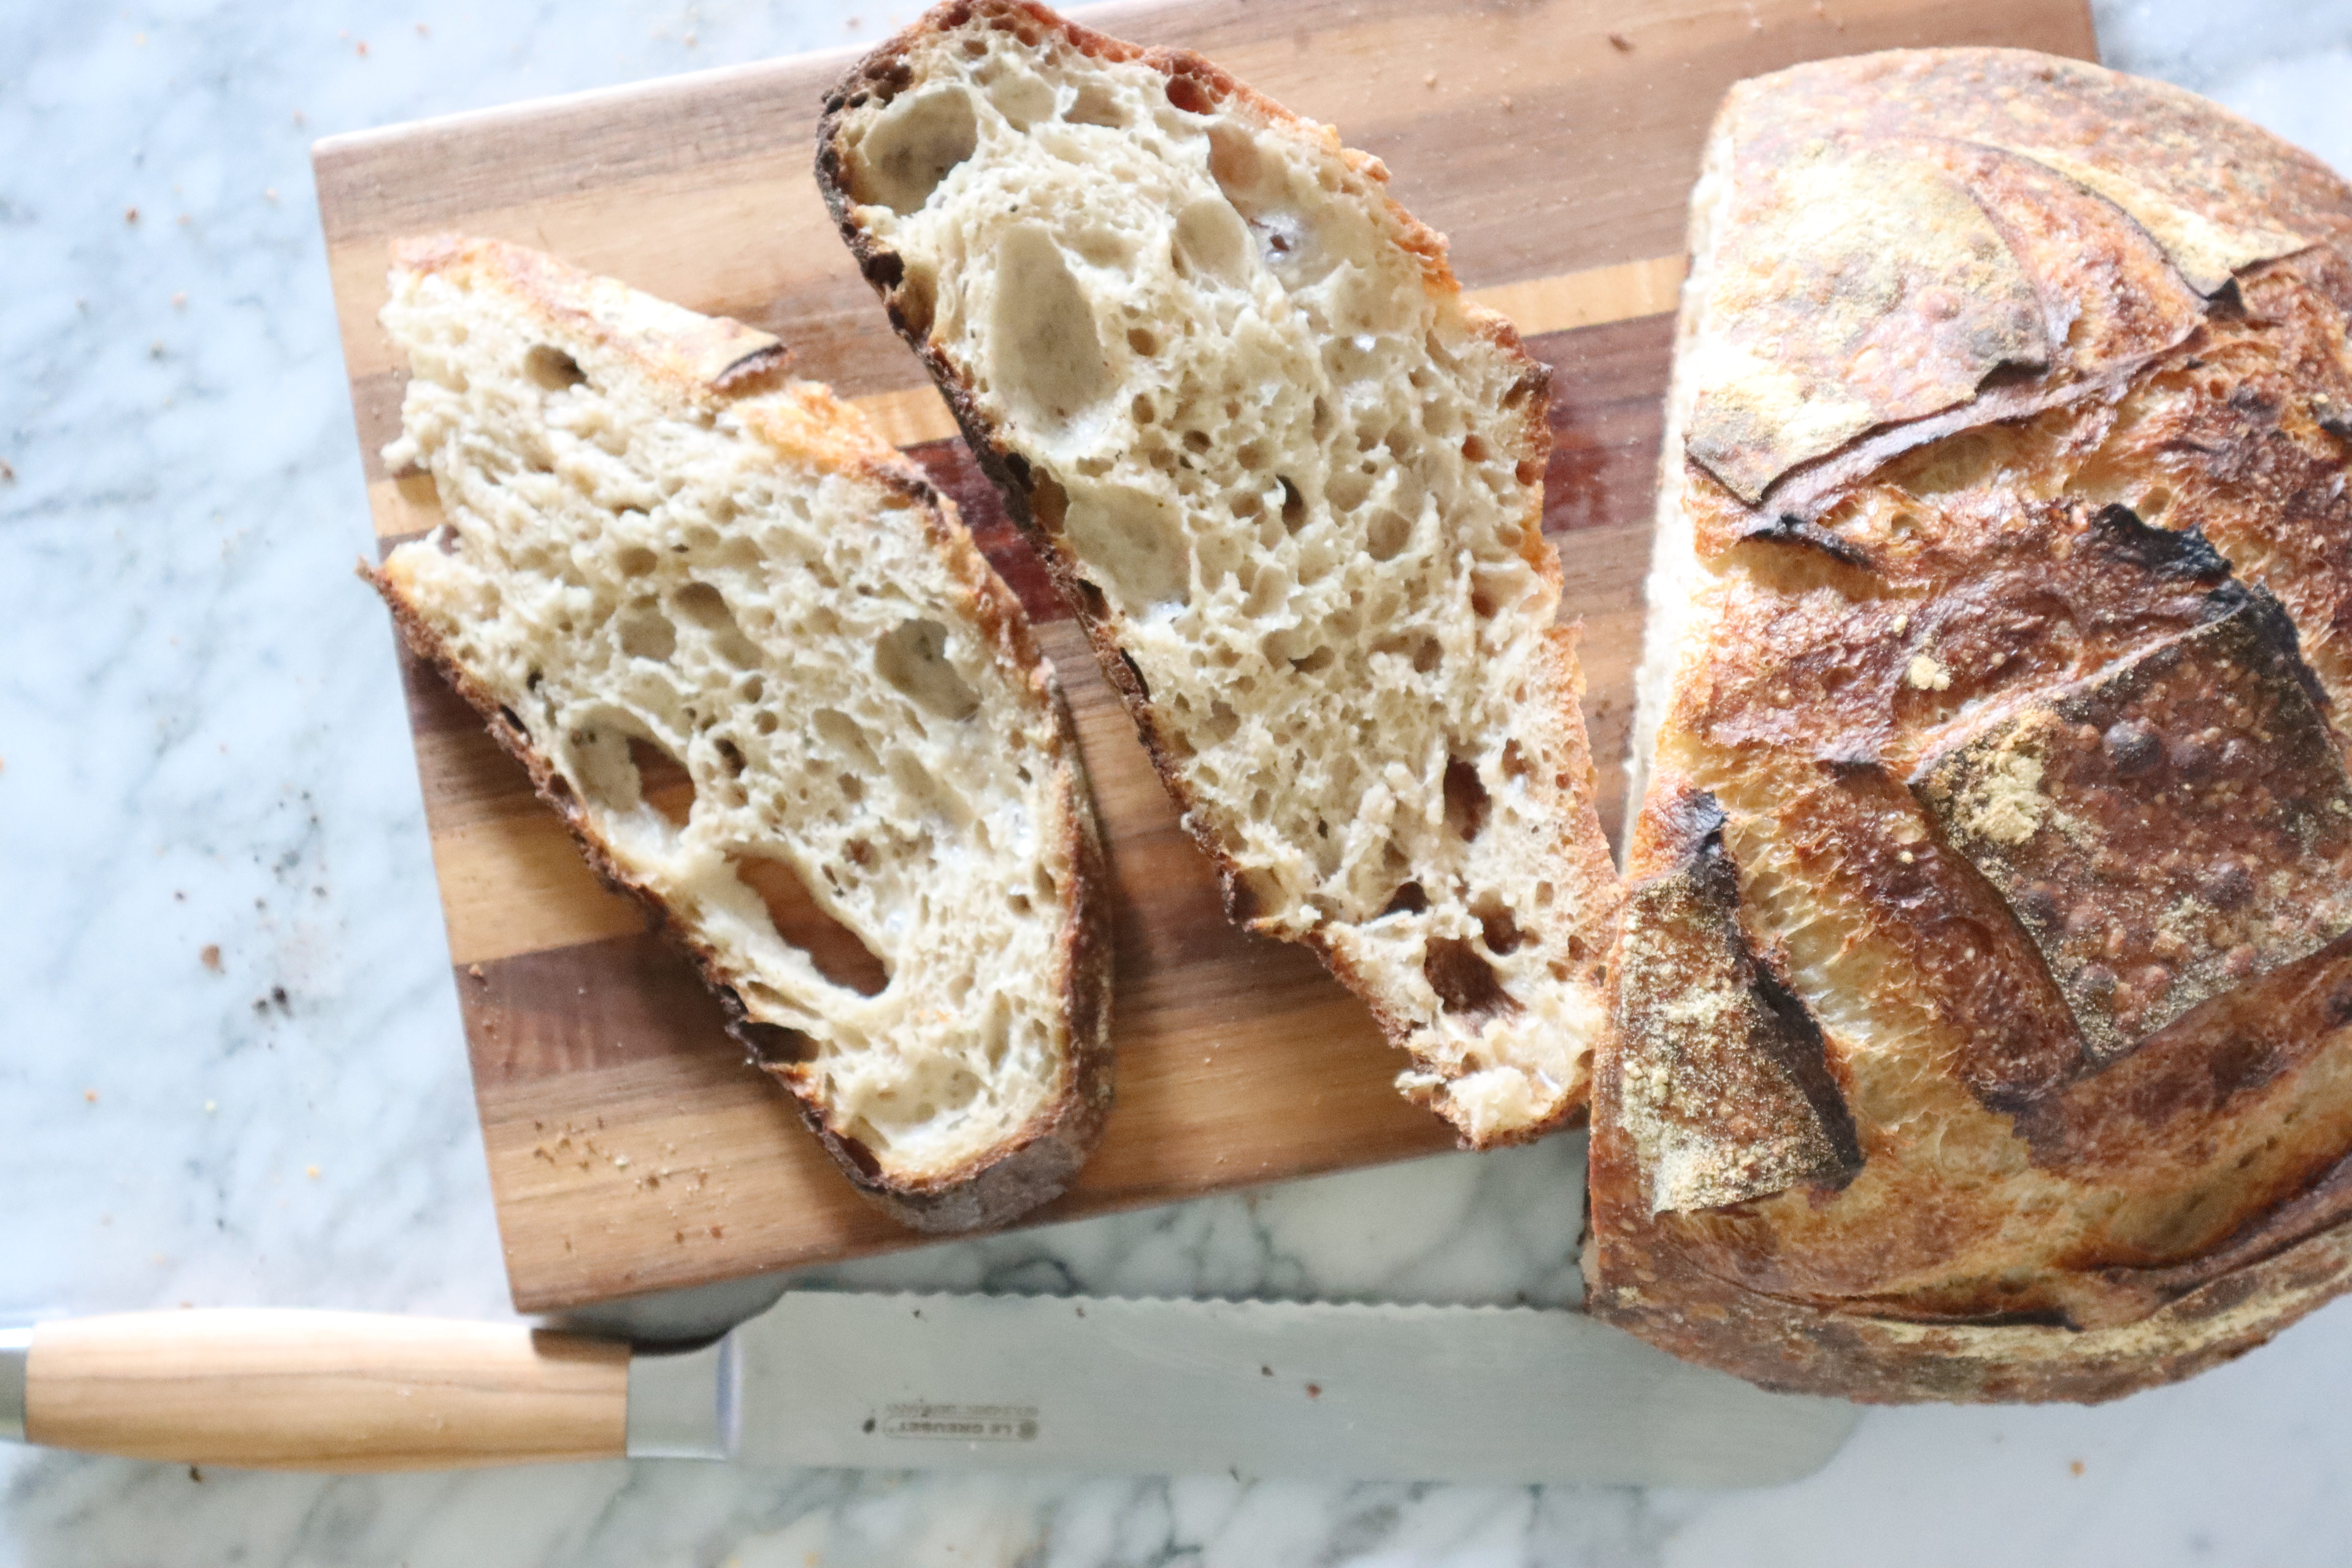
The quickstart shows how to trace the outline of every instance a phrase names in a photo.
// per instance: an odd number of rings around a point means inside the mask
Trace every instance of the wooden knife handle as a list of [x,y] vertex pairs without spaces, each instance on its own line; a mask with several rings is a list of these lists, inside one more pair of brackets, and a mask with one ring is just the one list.
[[428,1469],[623,1458],[625,1449],[628,1347],[516,1325],[308,1310],[215,1310],[107,1316],[40,1324],[34,1331],[25,1371],[24,1432],[28,1442],[92,1453],[246,1468],[348,1472]]

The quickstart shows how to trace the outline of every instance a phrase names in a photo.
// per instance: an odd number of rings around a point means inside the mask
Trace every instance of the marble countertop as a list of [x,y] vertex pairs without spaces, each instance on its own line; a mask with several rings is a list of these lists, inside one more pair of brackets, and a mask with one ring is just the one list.
[[[621,0],[593,8],[336,0],[312,7],[184,1],[150,9],[12,6],[0,29],[0,1175],[13,1212],[0,1237],[0,1321],[193,1303],[349,1307],[491,1318],[509,1313],[389,635],[349,564],[371,542],[306,157],[320,134],[878,37],[905,16],[844,5]],[[1243,1484],[1227,1478],[1036,1479],[615,1464],[481,1475],[334,1480],[209,1473],[9,1449],[0,1455],[0,1563],[943,1564],[1587,1563],[2352,1562],[2352,1308],[2335,1307],[2208,1377],[2102,1409],[1875,1411],[1824,1473],[1761,1491]],[[1574,1296],[1573,1140],[1491,1157],[1452,1156],[1272,1191],[904,1254],[829,1272],[834,1284],[1553,1303]],[[2147,1],[2098,11],[2108,61],[2207,92],[2352,169],[2352,0]]]

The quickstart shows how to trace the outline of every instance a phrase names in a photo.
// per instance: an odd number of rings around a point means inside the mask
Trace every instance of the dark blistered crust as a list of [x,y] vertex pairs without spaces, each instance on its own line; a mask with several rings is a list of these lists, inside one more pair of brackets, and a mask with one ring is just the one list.
[[1822,1034],[1809,1011],[1756,952],[1738,917],[1738,873],[1723,844],[1724,814],[1705,792],[1685,789],[1662,804],[1663,832],[1679,842],[1658,845],[1667,868],[1630,888],[1621,922],[1616,969],[1624,976],[1612,1006],[1620,1089],[1615,1124],[1631,1139],[1641,1170],[1641,1199],[1649,1212],[1700,1210],[1745,1202],[1807,1184],[1832,1191],[1849,1183],[1863,1164],[1853,1119],[1827,1065]]
[[[1741,87],[1716,129],[1721,139],[1760,100],[1790,134],[1882,137],[1970,191],[2065,330],[2037,369],[2012,360],[1947,412],[1872,428],[1828,457],[1750,469],[1752,503],[1679,451],[1680,513],[1715,578],[1662,731],[1662,756],[1730,804],[1730,841],[1769,884],[1776,930],[1816,921],[1809,984],[1873,978],[1831,1029],[1832,1064],[1853,1082],[1864,1171],[1826,1203],[1792,1194],[1706,1215],[1651,1213],[1623,1112],[1626,1062],[1613,1037],[1595,1062],[1589,1308],[1673,1352],[1776,1388],[1870,1401],[2099,1401],[2180,1378],[2252,1349],[2352,1283],[2352,941],[2326,915],[2270,962],[2255,931],[2238,976],[2193,976],[2187,1007],[2103,1050],[2081,1017],[2085,975],[2033,941],[2042,902],[2175,915],[2173,962],[2193,971],[2280,875],[2289,883],[2256,925],[2294,925],[2352,882],[2330,848],[2342,746],[2327,724],[2352,691],[2352,511],[2342,473],[2352,447],[2352,192],[2312,159],[2174,89],[2011,51],[1959,49],[1826,61]],[[1972,741],[2061,722],[2082,748],[2044,797],[2075,819],[2081,864],[2020,877],[1968,850],[1935,771]],[[2225,743],[2235,702],[2274,755],[2182,759],[2276,805],[2285,837],[2251,854],[2266,810],[2213,809],[2166,825],[2119,795],[2171,779],[2170,739]],[[2206,672],[2154,712],[2095,713],[2168,660]],[[1631,873],[1665,867],[1673,803],[1663,777],[1638,819]],[[2163,205],[2210,221],[2242,258],[2220,278]],[[2139,160],[2164,204],[2094,186]],[[1686,299],[1683,353],[1696,363],[1717,328]]]
[[[920,360],[950,407],[963,437],[1078,621],[1108,683],[1122,699],[1154,770],[1179,807],[1183,823],[1217,873],[1226,912],[1234,922],[1305,945],[1365,1004],[1388,1038],[1403,1047],[1415,1027],[1316,930],[1297,938],[1260,923],[1260,901],[1242,870],[1197,808],[1145,684],[1120,646],[1108,605],[1063,542],[1060,486],[1021,456],[978,406],[960,369],[928,336],[928,322],[909,318],[899,257],[860,226],[837,138],[845,116],[877,100],[886,102],[914,81],[907,56],[919,39],[983,18],[1001,18],[1054,35],[1089,58],[1114,63],[1140,62],[1174,79],[1189,79],[1207,100],[1244,103],[1265,121],[1324,150],[1324,129],[1291,112],[1204,58],[1187,50],[1134,46],[1067,21],[1033,0],[949,0],[861,60],[828,94],[817,130],[814,176],[852,258],[881,300],[892,326]],[[1517,458],[1540,472],[1550,456],[1549,368],[1526,353],[1514,325],[1501,315],[1465,304],[1468,328],[1520,365],[1506,403],[1517,414]],[[1550,635],[1564,738],[1559,749],[1564,765],[1591,770],[1570,661],[1573,633],[1557,627]],[[1430,291],[1459,294],[1442,237],[1388,199],[1402,246],[1418,257]],[[1523,532],[1525,558],[1557,589],[1563,579],[1557,554],[1541,538],[1541,493],[1537,488]],[[1490,1147],[1527,1142],[1581,1123],[1586,1107],[1580,1100],[1549,1121],[1511,1130],[1475,1146]],[[1376,159],[1342,148],[1338,154],[1377,180],[1386,177]],[[1583,837],[1599,842],[1597,818]]]
[[2215,619],[2111,664],[2095,677],[2029,698],[1928,757],[1911,783],[1949,843],[1992,884],[2032,941],[2064,994],[2094,1066],[2113,1060],[2208,999],[2307,956],[2352,929],[2352,786],[2315,698],[2317,683],[2299,656],[2294,629],[2273,596],[2229,582],[2212,594]]

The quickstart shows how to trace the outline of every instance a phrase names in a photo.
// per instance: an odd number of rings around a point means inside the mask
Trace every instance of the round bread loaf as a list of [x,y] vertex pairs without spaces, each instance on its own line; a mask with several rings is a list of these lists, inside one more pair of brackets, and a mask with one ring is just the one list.
[[1895,52],[1801,67],[1738,86],[1718,115],[1696,195],[1670,418],[1636,765],[1647,772],[1595,1090],[1589,1280],[1593,1310],[1676,1352],[1772,1386],[1872,1400],[2102,1399],[2186,1374],[2258,1344],[2352,1279],[2352,801],[2343,747],[2352,718],[2352,510],[2343,472],[2352,443],[2352,192],[2321,163],[2188,93],[2016,50]]

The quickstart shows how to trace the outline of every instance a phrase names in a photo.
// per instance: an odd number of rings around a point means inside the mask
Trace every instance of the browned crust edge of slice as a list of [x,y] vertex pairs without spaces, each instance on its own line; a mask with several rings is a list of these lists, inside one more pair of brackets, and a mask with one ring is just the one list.
[[[1098,1138],[1111,1102],[1112,1048],[1108,1030],[1114,948],[1108,875],[1073,721],[1016,597],[990,567],[947,499],[878,440],[843,437],[805,457],[856,472],[916,501],[925,516],[927,538],[952,574],[992,656],[1015,667],[1054,714],[1057,742],[1054,765],[1066,850],[1074,872],[1071,908],[1056,944],[1069,1049],[1060,1089],[997,1152],[920,1182],[887,1179],[868,1150],[829,1125],[822,1098],[803,1090],[786,1064],[765,1061],[760,1047],[764,1026],[749,1017],[716,954],[694,938],[658,895],[624,872],[562,777],[489,692],[471,679],[384,573],[362,561],[358,572],[384,598],[405,646],[480,715],[494,740],[525,767],[540,797],[555,811],[602,881],[635,898],[691,961],[722,1005],[730,1032],[790,1094],[802,1118],[860,1193],[908,1227],[936,1234],[1003,1225],[1066,1191]],[[578,330],[598,325],[565,299],[565,285],[587,275],[522,247],[452,237],[428,237],[396,246],[402,262],[422,271],[481,264],[528,308]],[[687,398],[740,398],[772,387],[784,355],[771,338],[714,317],[713,379],[706,383],[633,342],[623,346],[647,374]]]
[[[1141,62],[1172,79],[1188,78],[1213,100],[1236,100],[1264,116],[1269,125],[1322,145],[1323,131],[1192,50],[1132,45],[1069,21],[1033,0],[948,0],[857,63],[828,93],[817,128],[815,174],[820,192],[854,260],[882,302],[892,327],[919,358],[946,401],[966,442],[1082,627],[1105,678],[1126,707],[1153,768],[1217,877],[1229,919],[1261,932],[1256,902],[1237,865],[1196,815],[1197,804],[1159,729],[1159,720],[1145,687],[1102,616],[1099,591],[1084,579],[1062,542],[1056,496],[979,408],[958,371],[904,312],[899,287],[903,274],[897,253],[873,240],[856,223],[836,140],[843,117],[875,94],[894,95],[911,80],[904,58],[914,40],[987,16],[1025,19],[1091,58],[1117,63]],[[1512,395],[1519,412],[1517,447],[1522,461],[1546,466],[1553,442],[1548,417],[1551,369],[1528,353],[1509,319],[1465,302],[1471,329],[1521,364]],[[1566,672],[1573,668],[1576,630],[1550,627],[1546,663],[1560,672],[1561,761],[1590,778],[1592,769],[1580,703]],[[1414,1026],[1385,1004],[1318,931],[1297,938],[1367,1007],[1386,1037],[1402,1047]],[[1442,238],[1391,198],[1385,198],[1432,290],[1459,292]],[[1564,581],[1559,560],[1541,533],[1542,500],[1539,488],[1533,496],[1524,558],[1558,591]],[[1490,1148],[1525,1142],[1584,1123],[1589,1107],[1580,1100],[1549,1121],[1462,1146]],[[1342,155],[1376,168],[1376,161],[1343,147]]]

